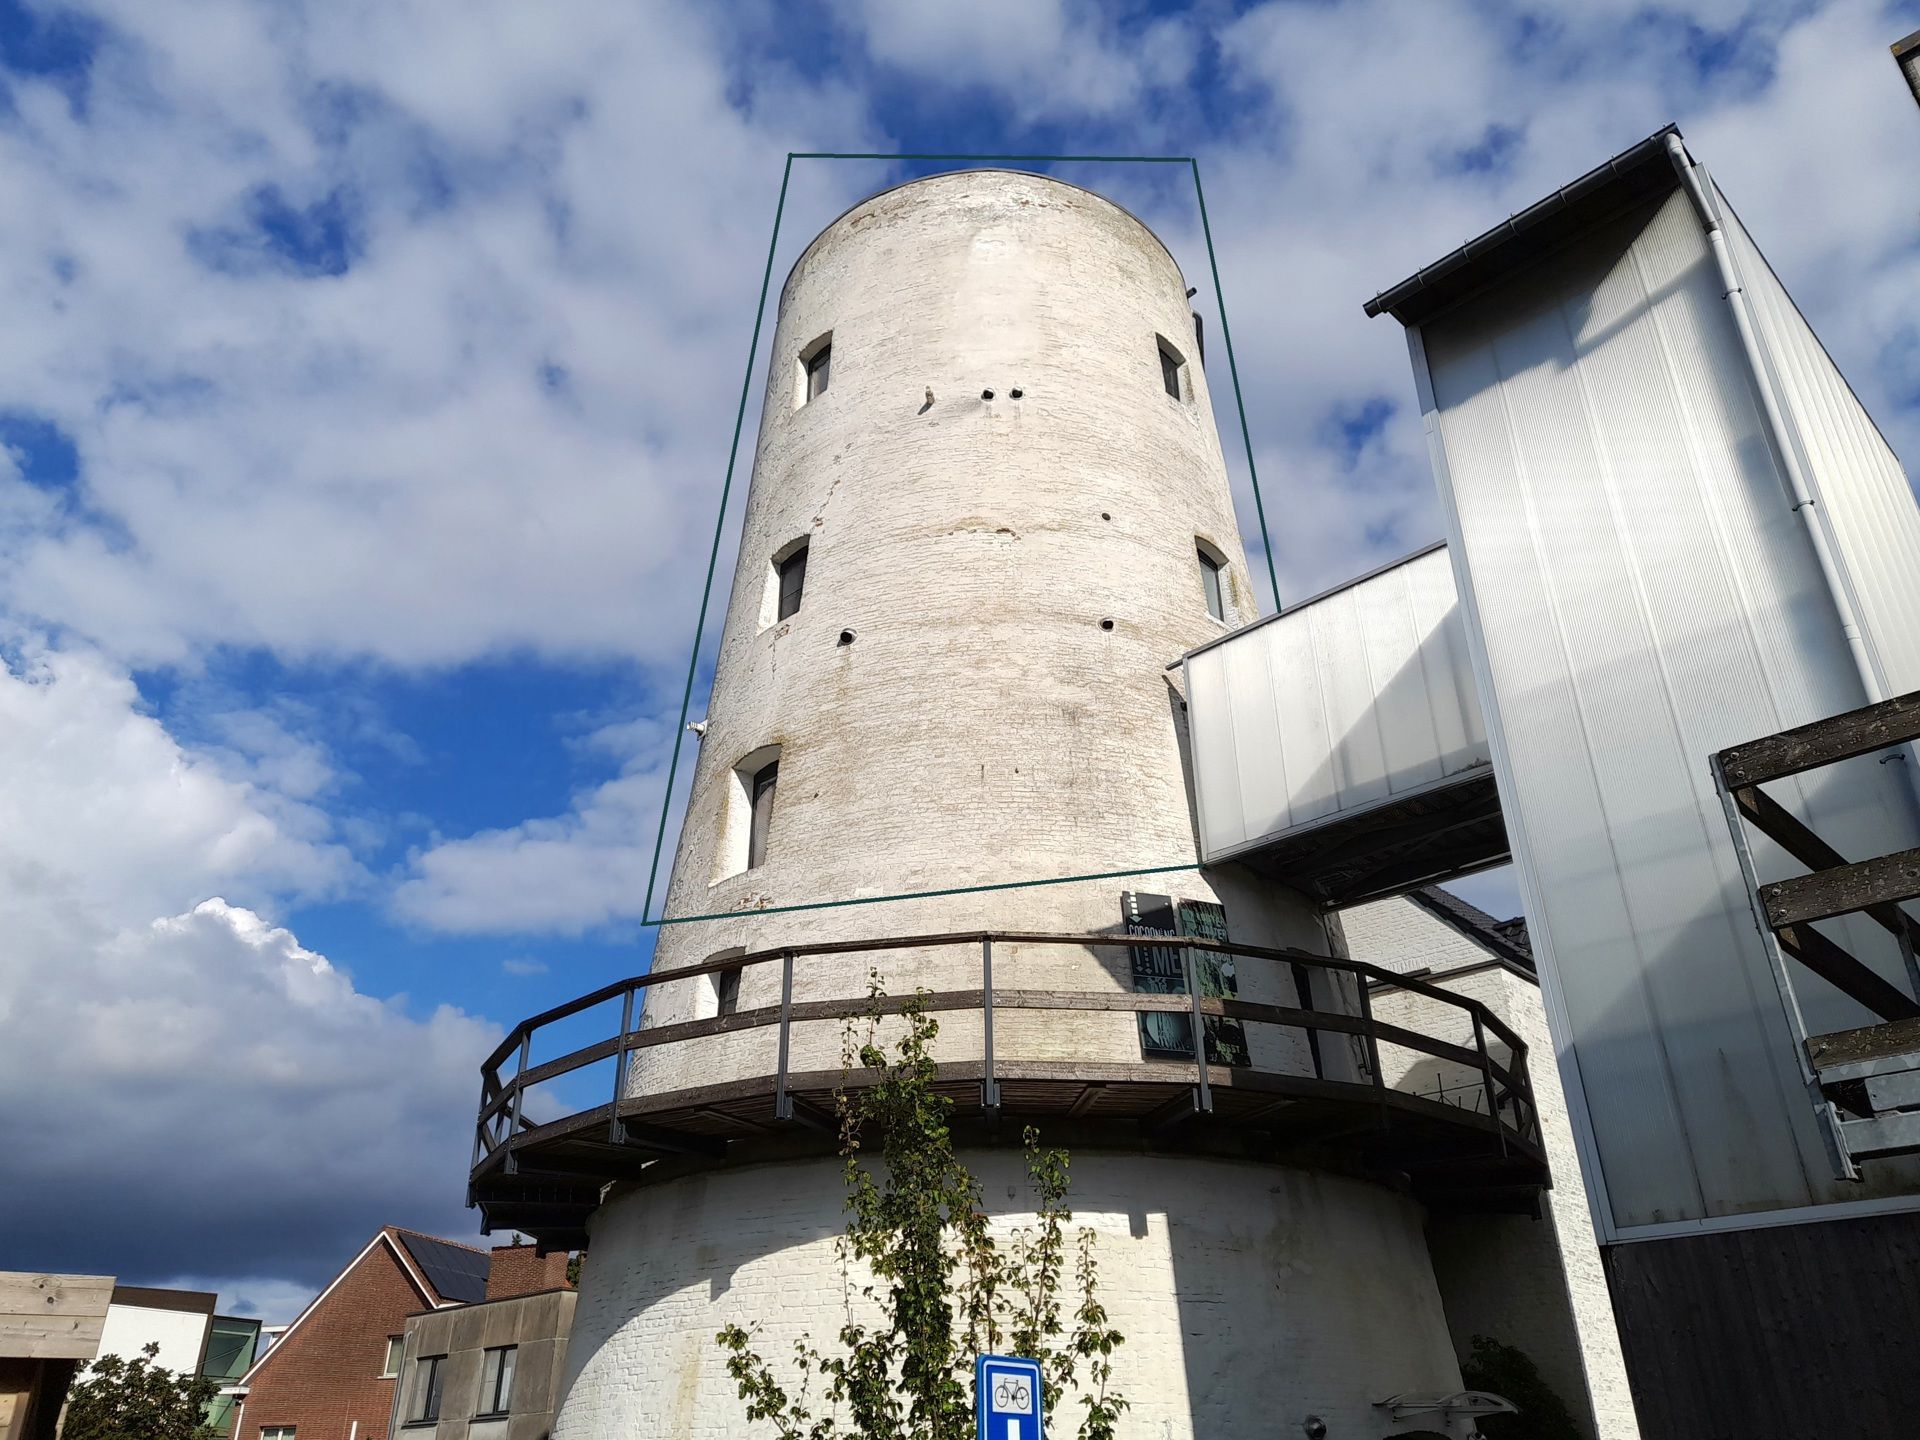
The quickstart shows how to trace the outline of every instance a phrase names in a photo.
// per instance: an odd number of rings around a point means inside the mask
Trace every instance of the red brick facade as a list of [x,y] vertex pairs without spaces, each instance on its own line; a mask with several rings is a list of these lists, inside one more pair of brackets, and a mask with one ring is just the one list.
[[406,1317],[435,1306],[438,1297],[424,1291],[395,1253],[395,1244],[385,1232],[307,1312],[252,1372],[232,1440],[260,1440],[264,1428],[292,1427],[300,1440],[387,1440],[396,1381],[380,1374],[386,1362],[388,1337],[404,1333]]
[[530,1244],[495,1246],[491,1251],[486,1290],[486,1300],[495,1300],[566,1287],[569,1257],[565,1251],[552,1252],[544,1257],[538,1256],[535,1245]]

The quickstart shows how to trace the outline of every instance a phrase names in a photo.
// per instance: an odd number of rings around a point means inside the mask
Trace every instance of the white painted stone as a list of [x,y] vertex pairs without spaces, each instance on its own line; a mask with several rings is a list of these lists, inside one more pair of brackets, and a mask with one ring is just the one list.
[[[1637,1440],[1639,1432],[1609,1295],[1538,985],[1496,964],[1488,951],[1409,900],[1389,899],[1341,912],[1340,922],[1351,956],[1397,972],[1431,966],[1430,984],[1483,1003],[1528,1045],[1529,1070],[1555,1188],[1542,1195],[1542,1218],[1505,1215],[1435,1215],[1427,1226],[1428,1245],[1458,1352],[1467,1355],[1474,1334],[1486,1335],[1526,1351],[1590,1436],[1603,1440]],[[1478,1073],[1397,1047],[1382,1046],[1382,1065],[1388,1084],[1482,1108]],[[1381,991],[1372,1000],[1378,1018],[1457,1044],[1472,1045],[1471,1025],[1460,1011],[1410,991]],[[1505,1059],[1505,1047],[1495,1042],[1495,1059]]]
[[[1305,1171],[1210,1160],[1081,1155],[1072,1161],[1076,1223],[1094,1230],[1103,1301],[1128,1342],[1115,1354],[1120,1387],[1131,1402],[1120,1433],[1155,1440],[1263,1440],[1297,1434],[1309,1413],[1327,1420],[1330,1436],[1380,1437],[1388,1431],[1373,1403],[1389,1394],[1458,1387],[1458,1369],[1420,1235],[1420,1207],[1379,1187]],[[797,1338],[828,1342],[848,1313],[834,1245],[843,1190],[836,1162],[823,1161],[715,1174],[630,1194],[602,1211],[585,1271],[568,1359],[568,1395],[555,1440],[588,1436],[717,1437],[748,1434],[714,1334],[725,1323],[758,1324],[760,1353],[784,1359]],[[1017,1154],[999,1150],[968,1155],[996,1218],[1011,1226],[1030,1219],[1030,1196]]]
[[[671,915],[729,912],[728,919],[663,929],[655,965],[663,972],[729,951],[823,940],[997,929],[1062,934],[1119,930],[1126,887],[1223,902],[1236,940],[1328,951],[1328,925],[1296,896],[1232,869],[777,915],[753,913],[771,906],[1195,861],[1178,700],[1164,666],[1224,627],[1206,611],[1195,542],[1226,557],[1229,623],[1256,614],[1182,276],[1158,239],[1117,207],[1080,189],[1026,174],[979,172],[922,180],[862,202],[814,241],[782,291],[764,413],[708,717],[666,903]],[[1339,1435],[1385,1433],[1370,1405],[1386,1394],[1459,1382],[1416,1206],[1381,1188],[1292,1169],[1082,1152],[1074,1154],[1075,1205],[1128,1220],[1100,1228],[1103,1271],[1127,1345],[1119,1369],[1136,1404],[1121,1433],[1158,1440],[1269,1438],[1320,1412]],[[831,1241],[845,1225],[837,1163],[806,1161],[613,1193],[596,1218],[555,1440],[746,1434],[712,1336],[727,1321],[762,1322],[769,1354],[785,1355],[798,1334],[828,1345],[844,1312]],[[1004,1012],[995,1025],[1000,1058],[1142,1060],[1132,1015]],[[631,1093],[772,1073],[776,1035],[772,1028],[635,1051]],[[1125,952],[1005,945],[993,957],[999,989],[1130,989]],[[735,769],[766,746],[779,746],[780,779],[766,864],[746,872]],[[977,987],[979,954],[972,948],[885,956],[888,989]],[[810,546],[800,611],[769,625],[768,567],[801,535]],[[800,964],[800,1000],[863,994],[870,956]],[[644,1019],[654,1027],[711,1013],[711,982],[697,977],[653,988]],[[838,1068],[842,1027],[823,1021],[794,1027],[794,1069]],[[1309,1069],[1303,1036],[1254,1026],[1255,1060],[1267,1069]],[[1242,998],[1296,1004],[1290,970],[1241,962]],[[941,1014],[943,1059],[980,1055],[978,1015]],[[800,356],[831,331],[828,391],[803,403]],[[775,963],[744,975],[743,1010],[778,1001]],[[997,1151],[973,1157],[1002,1200],[1018,1157]],[[1157,339],[1187,355],[1177,400],[1162,386]],[[1346,1047],[1327,1043],[1331,1073],[1352,1068]]]

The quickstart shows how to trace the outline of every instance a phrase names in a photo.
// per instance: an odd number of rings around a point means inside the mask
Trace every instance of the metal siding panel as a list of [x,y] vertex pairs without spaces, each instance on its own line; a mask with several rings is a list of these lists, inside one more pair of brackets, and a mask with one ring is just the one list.
[[1423,331],[1444,463],[1438,464],[1474,594],[1509,788],[1527,853],[1520,873],[1537,954],[1554,975],[1601,1165],[1611,1230],[1856,1197],[1828,1178],[1810,1111],[1791,1079],[1791,1052],[1705,765],[1712,750],[1860,702],[1808,543],[1790,514],[1703,241],[1683,194],[1623,221]]
[[1920,577],[1912,558],[1920,552],[1920,510],[1903,467],[1749,235],[1716,189],[1735,261],[1786,408],[1808,461],[1809,475],[1852,587],[1855,608],[1890,695],[1920,689]]
[[1332,744],[1333,769],[1340,788],[1342,810],[1387,798],[1389,794],[1385,753],[1381,738],[1375,681],[1366,663],[1365,640],[1351,591],[1344,591],[1308,608],[1308,623],[1314,638],[1316,664],[1324,694]]
[[1189,730],[1203,850],[1229,850],[1246,838],[1233,733],[1233,697],[1228,686],[1227,657],[1218,648],[1188,658],[1185,665],[1188,694]]
[[1388,792],[1397,794],[1414,785],[1430,783],[1442,778],[1438,732],[1433,716],[1435,702],[1422,665],[1404,570],[1398,570],[1351,592],[1373,693],[1378,731],[1384,757],[1384,782]]
[[1285,826],[1266,833],[1275,834],[1325,817],[1341,809],[1341,789],[1334,762],[1323,675],[1316,656],[1313,632],[1304,615],[1285,616],[1234,644],[1257,644],[1268,651],[1273,683],[1269,696],[1277,720],[1281,752],[1289,783],[1289,809]]
[[1437,549],[1261,623],[1187,658],[1189,716],[1204,859],[1209,859],[1491,764],[1448,556]]

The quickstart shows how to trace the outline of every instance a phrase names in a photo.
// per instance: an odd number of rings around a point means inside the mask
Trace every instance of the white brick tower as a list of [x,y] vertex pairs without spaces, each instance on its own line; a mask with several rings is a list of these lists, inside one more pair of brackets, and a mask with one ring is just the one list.
[[[1195,843],[1182,755],[1182,704],[1167,663],[1256,613],[1184,278],[1162,242],[1123,209],[1085,190],[1030,174],[982,170],[911,182],[858,204],[810,244],[782,291],[741,547],[666,914],[729,917],[661,930],[654,974],[697,973],[630,993],[615,1104],[483,1149],[474,1184],[490,1218],[566,1243],[580,1222],[591,1239],[555,1440],[746,1434],[713,1333],[730,1320],[762,1326],[762,1352],[784,1358],[799,1335],[827,1343],[845,1315],[832,1242],[845,1223],[832,1137],[804,1124],[839,1056],[844,1016],[880,969],[889,991],[976,997],[941,1008],[941,1058],[956,1078],[957,1116],[990,1203],[1016,1218],[1028,1204],[1016,1145],[1025,1116],[1073,1151],[1074,1209],[1095,1232],[1108,1303],[1128,1342],[1120,1357],[1129,1435],[1224,1440],[1294,1434],[1314,1414],[1338,1437],[1394,1433],[1374,1402],[1397,1392],[1458,1389],[1459,1373],[1422,1234],[1425,1212],[1399,1160],[1328,1137],[1387,1134],[1364,1037],[1245,1019],[1218,1033],[1211,1097],[1195,1072],[1183,982],[1148,1016],[1126,1007],[1152,985],[1125,948],[994,940],[989,1005],[984,1005],[981,934],[1124,935],[1128,898],[1238,943],[1328,954],[1328,927],[1305,901],[1249,872],[1188,872],[778,914],[776,907],[1194,862]],[[1210,973],[1210,993],[1258,1006],[1361,1013],[1350,976],[1246,956]],[[778,960],[782,948],[958,935],[962,941]],[[567,1192],[581,1220],[560,1221],[540,1174],[570,1169],[597,1187]],[[1315,1117],[1283,1144],[1274,1116]],[[1006,1124],[982,1108],[997,1083]]]

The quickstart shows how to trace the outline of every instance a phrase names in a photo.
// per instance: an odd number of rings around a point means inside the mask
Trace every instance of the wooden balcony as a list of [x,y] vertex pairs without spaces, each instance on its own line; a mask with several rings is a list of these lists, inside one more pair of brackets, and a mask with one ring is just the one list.
[[[909,1003],[955,1021],[969,1054],[944,1030],[936,1046],[939,1091],[951,1100],[956,1138],[966,1144],[1017,1144],[1029,1123],[1051,1144],[1139,1152],[1185,1152],[1329,1168],[1407,1189],[1433,1207],[1531,1210],[1548,1177],[1523,1042],[1480,1003],[1357,961],[1189,938],[980,932],[796,945],[623,980],[520,1023],[484,1065],[469,1191],[487,1230],[514,1228],[550,1248],[579,1247],[608,1182],[657,1183],[701,1169],[835,1152],[837,1095],[868,1082],[863,1072],[793,1060],[800,1028],[859,1024],[876,1011],[896,1014]],[[1053,947],[1093,954],[1148,949],[1185,952],[1186,994],[995,988],[995,950],[1030,957]],[[779,967],[778,1004],[674,1024],[635,1028],[649,988],[760,965]],[[859,975],[899,950],[943,956],[949,974],[964,960],[978,984],[902,997],[796,998],[796,969],[834,964],[840,976]],[[1204,994],[1195,955],[1230,957],[1236,974],[1295,995],[1295,977],[1313,970],[1345,977],[1353,1014]],[[1397,1089],[1383,1081],[1382,1046],[1413,1052],[1479,1076],[1469,1104]],[[1471,1047],[1382,1021],[1372,1014],[1368,985],[1385,981],[1446,1007],[1449,1033],[1473,1035]],[[1121,1054],[1083,1041],[1089,1019],[1109,1027],[1123,1016],[1178,1015],[1158,1032],[1185,1036],[1185,1055],[1147,1057],[1134,1019]],[[772,1062],[641,1064],[646,1051],[757,1033]],[[1012,1046],[1008,1034],[1022,1012],[1051,1012]],[[596,1038],[536,1064],[535,1049],[577,1041],[599,1030]],[[536,1091],[566,1097],[561,1105],[529,1103]],[[1205,1036],[1208,1064],[1196,1063],[1194,1035]],[[582,1105],[591,1078],[604,1100]],[[1278,1034],[1311,1043],[1276,1046]],[[1282,1064],[1280,1053],[1312,1060]]]

